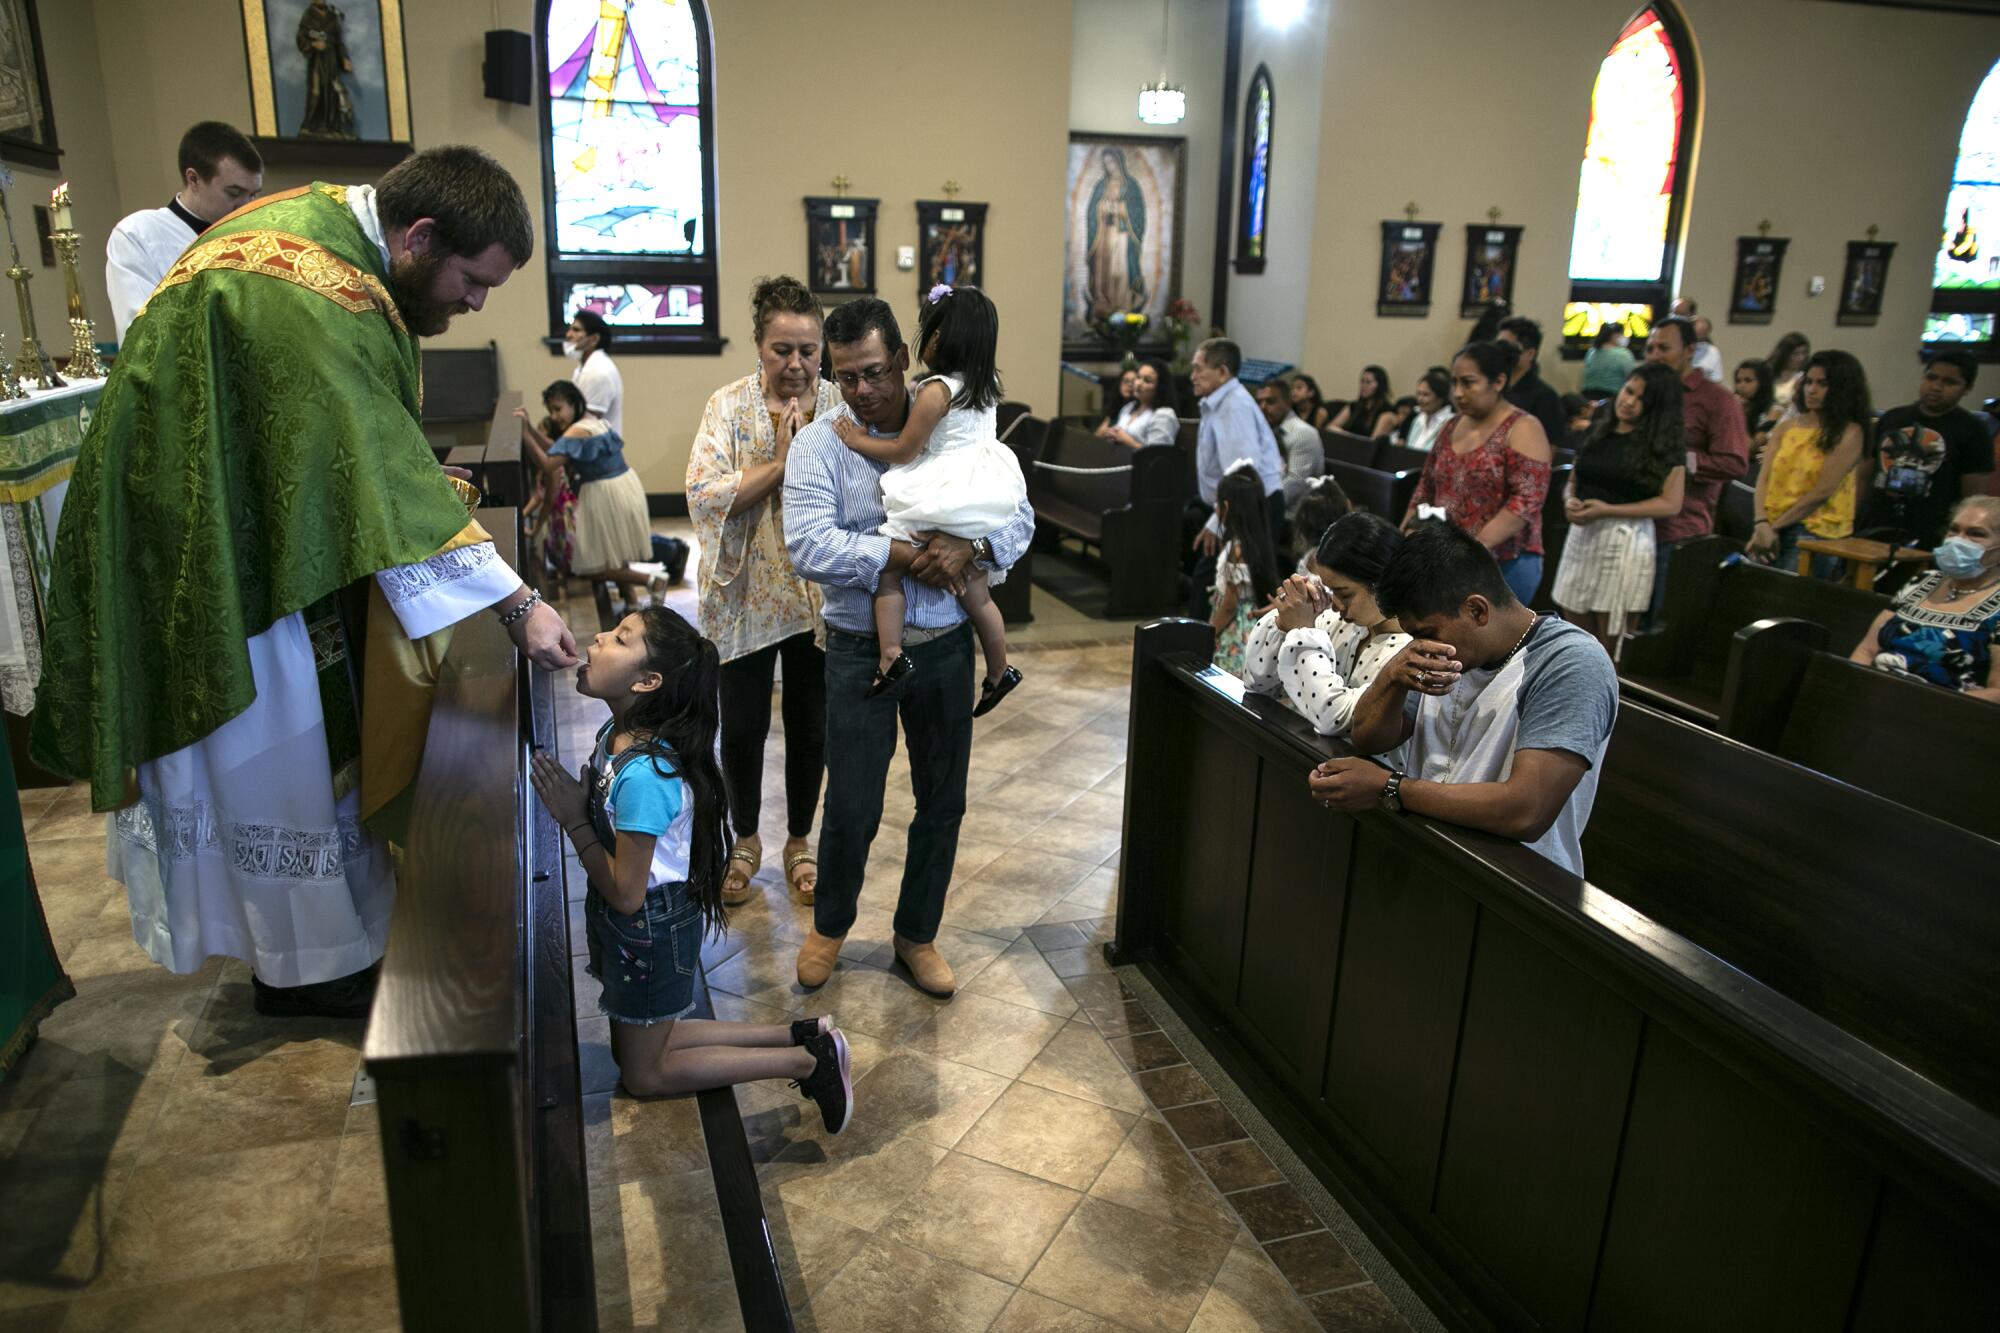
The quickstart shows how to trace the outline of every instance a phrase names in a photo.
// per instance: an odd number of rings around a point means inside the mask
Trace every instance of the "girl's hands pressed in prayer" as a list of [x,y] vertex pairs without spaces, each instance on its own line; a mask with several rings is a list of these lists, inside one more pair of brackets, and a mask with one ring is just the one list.
[[1325,607],[1321,602],[1324,594],[1317,580],[1308,575],[1295,574],[1280,585],[1274,599],[1277,610],[1276,624],[1280,629],[1288,631],[1312,627]]
[[538,797],[560,825],[567,829],[588,821],[587,791],[580,780],[567,773],[547,751],[535,751],[531,761],[531,780]]

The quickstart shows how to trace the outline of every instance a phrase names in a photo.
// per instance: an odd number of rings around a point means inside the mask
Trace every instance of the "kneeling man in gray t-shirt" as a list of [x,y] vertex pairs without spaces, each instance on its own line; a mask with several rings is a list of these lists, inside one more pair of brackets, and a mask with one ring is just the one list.
[[1330,808],[1407,810],[1521,840],[1562,868],[1584,875],[1580,841],[1595,795],[1598,772],[1616,714],[1618,691],[1615,668],[1599,643],[1584,630],[1522,606],[1509,590],[1490,554],[1474,537],[1447,523],[1427,522],[1416,526],[1386,568],[1374,592],[1382,613],[1397,617],[1414,640],[1380,672],[1355,711],[1350,740],[1359,753],[1384,755],[1388,769],[1365,759],[1334,759],[1319,766],[1309,779],[1314,796]]

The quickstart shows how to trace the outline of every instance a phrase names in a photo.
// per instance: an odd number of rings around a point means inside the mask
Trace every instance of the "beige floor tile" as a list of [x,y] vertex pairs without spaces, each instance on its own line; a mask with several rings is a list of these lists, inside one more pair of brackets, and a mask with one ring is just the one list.
[[339,1157],[325,1214],[325,1229],[319,1240],[319,1252],[323,1255],[351,1252],[387,1244],[390,1238],[386,1180],[379,1136],[355,1135],[341,1138]]
[[1016,942],[965,987],[967,991],[1068,1018],[1079,1010],[1078,1001],[1049,967],[1039,950],[1026,938]]
[[837,1138],[818,1135],[799,1139],[759,1172],[767,1213],[801,1205],[871,1233],[915,1191],[946,1152],[930,1143],[857,1121]]
[[983,869],[976,878],[976,882],[1041,894],[1048,900],[1066,896],[1079,886],[1094,867],[1080,864],[1072,857],[1059,855],[1041,846],[1039,829],[1032,833],[1024,833],[1022,842]]
[[183,986],[157,968],[150,977],[142,974],[127,984],[113,984],[110,977],[79,983],[77,996],[57,1007],[42,1023],[34,1052],[33,1069],[23,1067],[24,1085],[40,1078],[64,1079],[89,1073],[121,1071],[137,1075],[168,1075],[187,1053],[189,1040],[210,1000],[210,991]]
[[130,1171],[105,1176],[83,1175],[11,1181],[0,1187],[0,1310],[35,1308],[86,1289],[100,1275],[108,1250],[107,1240],[131,1178]]
[[1012,1284],[1018,1284],[1037,1261],[1082,1196],[1075,1191],[985,1161],[954,1153],[940,1162],[923,1185],[884,1225],[881,1236]]
[[1165,1125],[1151,1120],[1141,1120],[1091,1186],[1090,1195],[1161,1219],[1228,1239],[1233,1238],[1241,1227],[1237,1217]]
[[870,1233],[850,1225],[825,1212],[795,1203],[766,1212],[773,1245],[794,1310],[804,1308],[812,1294],[824,1287],[867,1241]]
[[924,1333],[977,1333],[988,1328],[1010,1299],[1014,1289],[1005,1283],[879,1237],[862,1248],[812,1302],[812,1319],[820,1333],[881,1333],[886,1329],[909,1328],[912,1312],[919,1312]]
[[1016,1292],[1006,1308],[991,1327],[990,1333],[1114,1333],[1119,1327],[1097,1316],[1026,1290]]
[[946,911],[953,923],[960,928],[992,936],[1005,944],[1020,936],[1027,927],[1036,923],[1047,909],[1060,899],[1060,890],[1025,888],[991,882],[976,877],[954,888],[947,903]]
[[1067,821],[1085,822],[1101,828],[1119,829],[1122,825],[1124,810],[1123,792],[1122,787],[1112,791],[1093,789],[1075,799],[1058,812],[1058,817]]
[[1048,951],[1045,956],[1052,970],[1060,977],[1066,978],[1090,974],[1108,974],[1113,970],[1110,963],[1106,960],[1100,943],[1092,942],[1078,947]]
[[624,1330],[645,1330],[649,1333],[736,1333],[744,1328],[733,1280],[701,1284],[639,1299],[601,1302],[598,1313],[598,1326],[602,1333],[620,1333]]
[[1013,776],[989,789],[979,800],[978,805],[983,809],[1051,816],[1060,813],[1084,794],[1083,789],[1049,782],[1040,778],[1031,771]]
[[729,1258],[712,1179],[705,1170],[629,1181],[591,1191],[595,1267],[600,1303],[622,1299],[638,1299],[731,1278]]
[[113,1220],[102,1284],[108,1288],[307,1260],[313,1254],[324,1223],[330,1221],[329,1201],[341,1139],[327,1139],[188,1158],[171,1158],[134,1169]]
[[1076,1190],[1086,1190],[1122,1144],[1135,1118],[1096,1103],[1016,1082],[956,1144],[957,1151]]
[[1272,1263],[1254,1249],[1232,1248],[1225,1258],[1210,1289],[1189,1327],[1188,1333],[1319,1333],[1319,1325]]
[[909,1049],[1009,1078],[1017,1077],[1065,1024],[1063,1017],[962,990],[932,1021],[916,1031],[907,1044]]
[[277,1328],[296,1328],[305,1315],[313,1272],[310,1262],[297,1262],[160,1283],[133,1290],[86,1293],[78,1298],[62,1328],[87,1333],[120,1333],[143,1328],[149,1333],[258,1333]]
[[[796,1011],[806,1003],[812,993],[797,982],[797,947],[767,936],[750,941],[745,948],[706,975],[712,992],[722,992],[780,1011]],[[858,955],[850,961],[843,950],[843,963],[860,961]]]
[[304,1328],[306,1333],[397,1333],[401,1325],[392,1249],[385,1246],[346,1254],[325,1256],[318,1262]]
[[1077,1097],[1088,1099],[1133,1115],[1144,1113],[1148,1104],[1142,1091],[1091,1024],[1084,1020],[1072,1020],[1019,1076],[1022,1081]]
[[[961,990],[1007,948],[1011,939],[982,933],[961,925],[956,919],[951,900],[947,900],[946,919],[933,942],[953,971]],[[869,964],[907,978],[909,973],[898,964],[892,941],[877,947],[867,958]]]
[[946,1001],[924,994],[901,975],[895,975],[872,967],[859,966],[837,972],[829,982],[808,997],[802,1009],[805,1016],[833,1015],[844,1030],[863,1032],[892,1044],[899,1044],[931,1018]]
[[934,1058],[909,1048],[896,1051],[854,1085],[853,1116],[948,1149],[957,1142],[1008,1087],[1007,1078],[968,1066]]
[[360,1063],[358,1052],[335,1043],[311,1043],[298,1047],[283,1047],[229,1069],[192,1056],[177,1067],[164,1105],[146,1147],[144,1160],[150,1163],[167,1156],[232,1151],[278,1143],[338,1136],[345,1131],[354,1077]]
[[51,1176],[95,1176],[122,1171],[136,1165],[173,1084],[167,1075],[147,1078],[121,1072],[102,1077],[74,1079],[51,1085],[33,1107],[2,1113],[11,1123],[18,1142],[0,1158],[0,1194],[18,1181]]
[[1086,815],[1082,817],[1058,816],[1039,826],[1033,834],[1036,846],[1045,851],[1079,860],[1095,867],[1120,847],[1122,835],[1120,819],[1103,819]]
[[692,1097],[667,1098],[640,1100],[621,1093],[612,1095],[608,1100],[609,1174],[592,1176],[599,1185],[707,1170],[710,1164],[696,1100]]
[[1226,1240],[1169,1224],[1101,1200],[1085,1199],[1022,1285],[1028,1289],[1136,1328],[1180,1333],[1194,1316],[1230,1248]]
[[222,1074],[281,1050],[286,1051],[339,1047],[359,1053],[366,1025],[360,1020],[269,1018],[255,1013],[252,987],[247,973],[239,979],[227,972],[215,987],[212,1000],[188,1034],[186,1044],[194,1060],[209,1073]]

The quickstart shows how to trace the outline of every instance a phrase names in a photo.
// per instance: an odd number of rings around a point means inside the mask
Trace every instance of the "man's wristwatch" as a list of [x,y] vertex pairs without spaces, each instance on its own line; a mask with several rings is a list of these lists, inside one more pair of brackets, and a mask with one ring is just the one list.
[[987,563],[992,563],[992,544],[987,538],[982,537],[971,540],[971,552],[974,562]]
[[1378,798],[1378,806],[1387,813],[1402,814],[1404,809],[1400,794],[1400,786],[1405,774],[1400,771],[1392,771]]

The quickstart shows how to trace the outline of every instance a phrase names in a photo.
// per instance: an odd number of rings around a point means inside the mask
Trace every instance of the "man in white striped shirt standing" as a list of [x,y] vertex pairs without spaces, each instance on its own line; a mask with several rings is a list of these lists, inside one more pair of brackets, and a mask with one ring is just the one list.
[[[956,597],[972,564],[991,570],[1011,566],[1032,539],[1035,513],[1025,499],[1006,526],[972,541],[926,532],[922,546],[892,539],[878,531],[885,518],[880,478],[887,468],[844,446],[833,427],[844,414],[879,436],[899,434],[909,411],[908,352],[890,306],[876,298],[857,298],[836,308],[825,318],[824,345],[844,405],[806,425],[791,445],[782,494],[786,547],[800,576],[823,586],[826,627],[827,784],[812,932],[798,954],[799,983],[815,988],[831,977],[845,936],[855,920],[870,845],[880,822],[889,764],[895,753],[899,714],[909,751],[915,809],[894,923],[894,949],[920,988],[938,996],[954,993],[956,977],[935,946],[964,812],[974,696],[973,635]],[[918,669],[893,690],[868,698],[878,660],[872,597],[882,577],[902,577],[907,601],[904,647]]]

